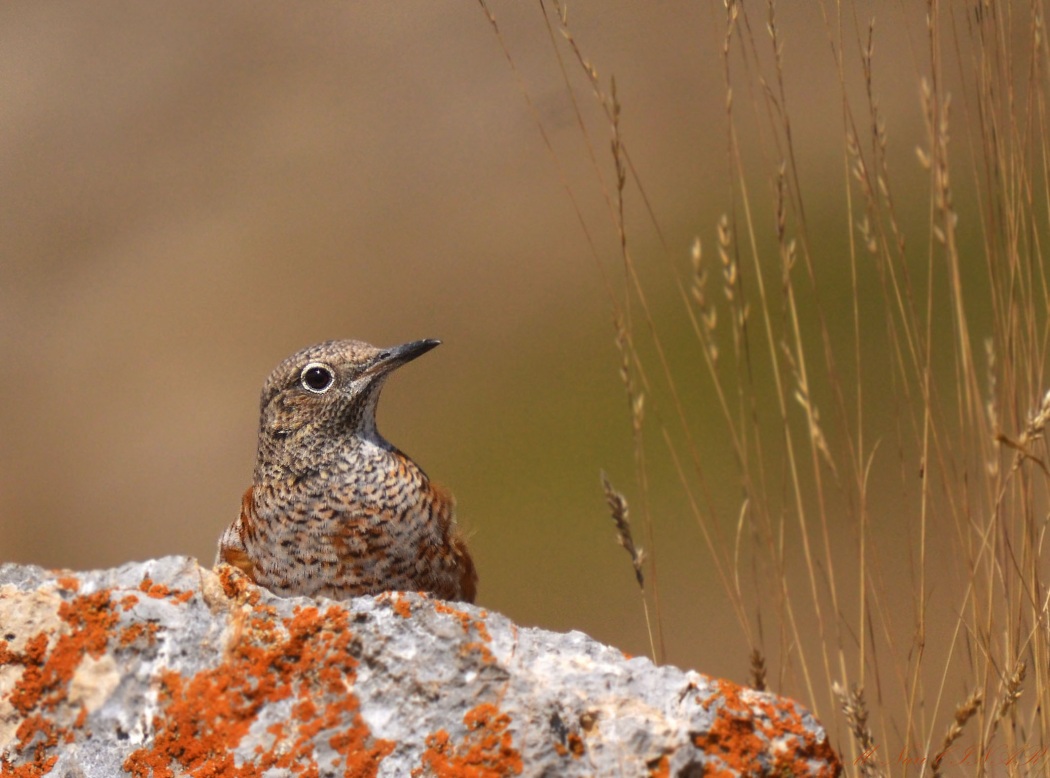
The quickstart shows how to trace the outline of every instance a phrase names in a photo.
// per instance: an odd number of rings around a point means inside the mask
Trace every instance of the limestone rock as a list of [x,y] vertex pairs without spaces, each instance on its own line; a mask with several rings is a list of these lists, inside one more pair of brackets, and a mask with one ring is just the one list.
[[795,702],[624,654],[576,632],[563,634],[518,627],[504,617],[477,607],[447,603],[404,592],[342,602],[274,597],[225,566],[213,573],[189,558],[171,557],[94,572],[49,571],[19,565],[0,565],[0,774],[7,776],[273,776],[695,776],[719,773],[753,775],[838,775],[841,769],[819,723]]

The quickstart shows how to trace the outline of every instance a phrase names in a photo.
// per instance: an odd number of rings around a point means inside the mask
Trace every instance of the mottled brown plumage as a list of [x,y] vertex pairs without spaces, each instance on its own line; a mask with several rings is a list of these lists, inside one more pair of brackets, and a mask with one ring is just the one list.
[[244,495],[239,518],[221,535],[217,562],[230,563],[276,594],[343,598],[392,590],[422,590],[444,599],[474,602],[477,577],[474,565],[455,524],[453,495],[433,483],[410,458],[384,439],[376,429],[375,414],[382,385],[391,371],[435,347],[440,341],[423,340],[384,350],[356,340],[328,341],[303,350],[282,362],[267,379],[262,392],[258,454],[253,483]]

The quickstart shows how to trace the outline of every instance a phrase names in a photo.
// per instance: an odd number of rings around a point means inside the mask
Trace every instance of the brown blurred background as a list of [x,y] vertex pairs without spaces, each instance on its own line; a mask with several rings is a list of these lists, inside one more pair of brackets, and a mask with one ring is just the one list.
[[[608,124],[556,29],[553,42],[538,4],[493,0],[490,7],[560,162],[551,157],[486,15],[473,2],[145,3],[103,1],[77,4],[5,3],[0,7],[0,515],[0,560],[90,569],[168,554],[191,554],[210,565],[218,532],[235,516],[253,466],[258,391],[269,370],[291,351],[322,339],[356,337],[384,346],[422,337],[441,337],[445,345],[399,374],[387,387],[379,414],[383,433],[455,492],[480,570],[480,602],[524,624],[585,631],[634,653],[647,653],[644,622],[629,562],[615,541],[597,476],[602,468],[633,498],[631,439],[608,298],[566,185],[573,191],[606,271],[618,273],[618,239],[558,65],[558,45],[607,183],[613,179]],[[686,271],[694,234],[712,251],[716,219],[730,207],[721,49],[725,14],[721,1],[573,3],[568,23],[605,85],[616,75],[624,137],[670,248],[665,255],[635,190],[627,192],[631,247],[667,332],[688,334],[665,267],[668,256]],[[745,678],[744,647],[667,465],[654,462],[653,504],[670,661],[735,678]],[[844,245],[840,93],[818,4],[782,4],[781,17],[796,151],[812,185],[813,226],[837,230]],[[923,36],[892,7],[886,11],[879,80],[881,106],[908,156],[922,134],[913,39]],[[758,189],[767,185],[773,149],[743,138]],[[713,403],[695,379],[695,355],[683,357],[685,401],[698,410]],[[704,434],[702,411],[696,420],[716,477],[725,442]],[[720,497],[730,507],[740,495],[729,485]]]

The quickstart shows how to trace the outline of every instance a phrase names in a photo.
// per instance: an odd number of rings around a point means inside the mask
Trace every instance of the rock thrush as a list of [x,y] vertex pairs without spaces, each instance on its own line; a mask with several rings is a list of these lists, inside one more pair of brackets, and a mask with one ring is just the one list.
[[252,484],[244,494],[239,518],[221,534],[217,561],[238,567],[258,584],[282,596],[323,596],[340,599],[392,590],[424,591],[443,599],[474,602],[477,579],[475,567],[457,527],[452,494],[432,481],[413,460],[381,436],[376,427],[376,410],[382,386],[391,372],[441,343],[428,338],[384,350],[355,340],[329,341],[304,349],[279,364],[263,385],[257,460]]

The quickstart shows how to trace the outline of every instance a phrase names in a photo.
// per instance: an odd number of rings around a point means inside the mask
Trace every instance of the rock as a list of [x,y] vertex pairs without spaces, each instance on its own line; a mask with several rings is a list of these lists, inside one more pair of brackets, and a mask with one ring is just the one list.
[[24,778],[31,776],[322,776],[696,776],[717,773],[756,775],[838,775],[841,768],[820,724],[795,702],[626,655],[576,632],[563,634],[518,627],[497,613],[405,592],[341,602],[272,596],[229,567],[208,571],[189,558],[170,557],[108,570],[78,573],[12,565],[0,566],[0,775]]

